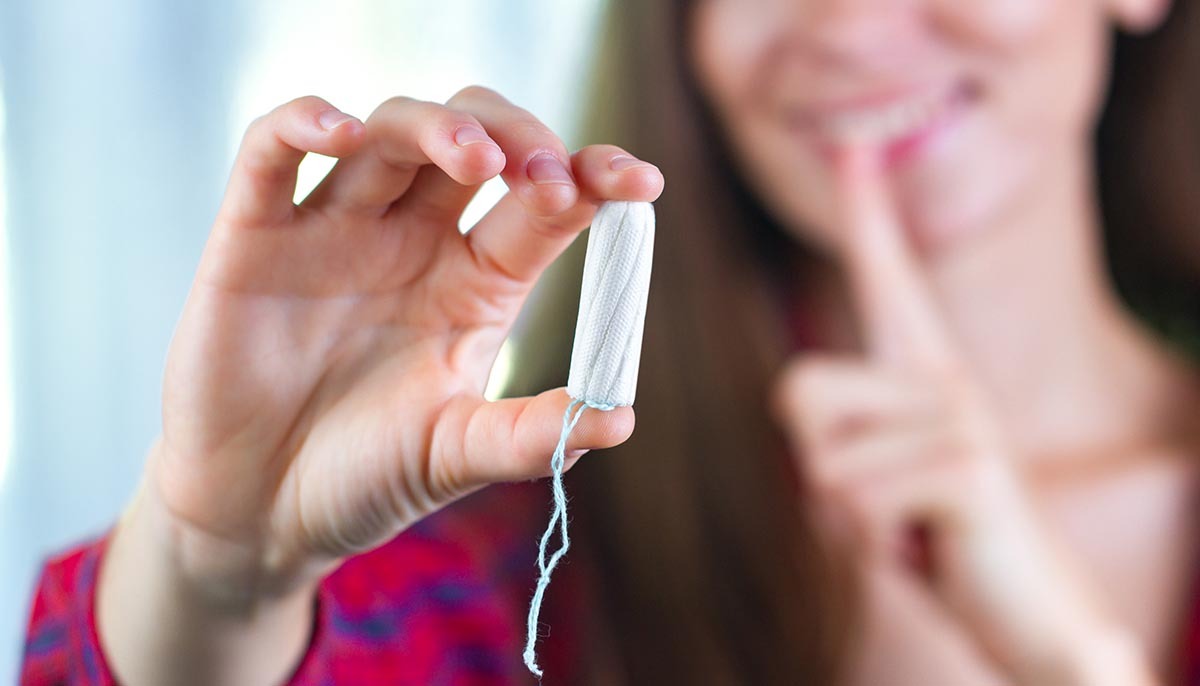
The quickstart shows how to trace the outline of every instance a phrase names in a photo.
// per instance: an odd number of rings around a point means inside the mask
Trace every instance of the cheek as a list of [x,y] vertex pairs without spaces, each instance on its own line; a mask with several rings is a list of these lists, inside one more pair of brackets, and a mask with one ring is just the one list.
[[946,27],[948,33],[966,36],[973,44],[999,50],[1010,50],[1035,40],[1054,22],[1052,16],[1058,7],[1066,3],[1083,4],[1080,0],[1005,0],[973,0],[967,3],[960,0],[940,0],[932,15]]
[[928,243],[942,243],[981,228],[1021,206],[1030,206],[1042,188],[1055,185],[1056,177],[1085,162],[1094,122],[1098,112],[1107,68],[1108,26],[1096,3],[1083,0],[977,0],[971,3],[955,3],[945,11],[943,30],[952,49],[965,56],[966,71],[977,75],[984,93],[978,107],[940,157],[908,169],[897,177],[898,194],[914,231]]
[[740,172],[748,181],[772,216],[778,218],[785,229],[809,247],[821,253],[834,254],[839,246],[838,233],[841,229],[836,202],[837,192],[826,160],[814,152],[811,146],[797,144],[793,134],[774,123],[743,121],[732,127],[731,134],[735,148],[739,154]]
[[799,227],[800,237],[808,243],[825,244],[830,242],[823,227],[829,226],[825,202],[830,195],[825,171],[821,162],[797,149],[790,134],[764,104],[763,85],[752,75],[761,74],[764,57],[787,31],[787,4],[795,0],[704,0],[693,10],[690,31],[690,55],[697,84],[720,124],[732,152],[737,170],[772,214],[791,226]]
[[697,4],[690,17],[689,40],[690,57],[697,83],[710,101],[718,103],[735,102],[748,95],[744,75],[752,73],[759,56],[772,40],[769,13],[746,11],[755,4],[741,0],[703,0]]
[[[1101,81],[1108,28],[1107,18],[1098,0],[977,0],[967,3],[948,0],[939,0],[947,5],[937,20],[948,51],[957,55],[967,69],[976,69],[986,81],[985,86],[1003,108],[1017,97],[1027,103],[1018,112],[1047,115],[1066,114],[1068,119],[1074,118],[1094,100]],[[1063,105],[1074,105],[1064,113]]]

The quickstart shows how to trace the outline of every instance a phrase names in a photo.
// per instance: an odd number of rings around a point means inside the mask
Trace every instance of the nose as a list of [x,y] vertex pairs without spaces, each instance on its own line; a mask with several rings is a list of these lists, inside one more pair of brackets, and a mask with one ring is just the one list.
[[[885,67],[904,57],[903,53],[913,45],[913,37],[921,23],[919,2],[912,0],[794,0],[794,29],[803,36],[799,43],[809,50],[824,63],[838,65],[850,64],[868,68]],[[977,0],[962,0],[969,3]]]

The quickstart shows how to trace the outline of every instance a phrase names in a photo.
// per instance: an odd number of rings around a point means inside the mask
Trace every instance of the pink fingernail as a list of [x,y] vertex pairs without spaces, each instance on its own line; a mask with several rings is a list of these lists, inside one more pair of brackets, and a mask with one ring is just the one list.
[[338,110],[327,110],[319,115],[318,122],[322,128],[328,131],[333,129],[344,123],[355,119],[356,118]]
[[565,459],[577,459],[585,454],[589,452],[590,449],[578,449],[569,451],[565,454]]
[[573,183],[573,179],[564,165],[553,155],[549,153],[541,153],[530,160],[527,164],[527,177],[536,184],[561,183]]
[[474,125],[463,125],[456,130],[453,136],[455,144],[461,147],[477,143],[488,143],[496,145],[484,130]]
[[650,166],[648,163],[631,156],[625,155],[613,157],[610,161],[610,169],[617,171],[621,171],[635,167],[646,166]]

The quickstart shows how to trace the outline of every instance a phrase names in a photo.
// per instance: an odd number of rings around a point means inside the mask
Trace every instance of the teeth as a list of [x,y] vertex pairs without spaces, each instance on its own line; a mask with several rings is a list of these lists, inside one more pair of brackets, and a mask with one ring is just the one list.
[[945,99],[926,97],[918,99],[910,99],[881,107],[867,108],[826,115],[816,120],[819,131],[834,140],[848,143],[880,143],[907,135],[930,125],[945,110]]

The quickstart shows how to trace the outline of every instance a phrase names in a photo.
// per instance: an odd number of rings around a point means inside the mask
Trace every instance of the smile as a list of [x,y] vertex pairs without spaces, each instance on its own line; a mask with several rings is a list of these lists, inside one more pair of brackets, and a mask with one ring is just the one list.
[[805,133],[814,136],[822,147],[841,147],[849,145],[870,145],[879,146],[887,151],[889,157],[906,156],[953,122],[975,96],[976,90],[963,82],[948,88],[924,89],[900,96],[868,97],[836,105],[801,108],[793,113],[793,123]]

